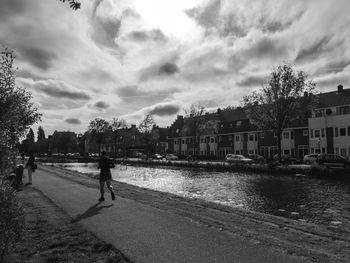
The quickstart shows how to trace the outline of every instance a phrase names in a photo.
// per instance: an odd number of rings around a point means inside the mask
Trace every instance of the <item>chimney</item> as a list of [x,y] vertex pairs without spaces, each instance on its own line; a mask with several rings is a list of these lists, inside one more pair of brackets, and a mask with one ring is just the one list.
[[338,94],[341,94],[343,91],[343,85],[338,85],[337,88]]

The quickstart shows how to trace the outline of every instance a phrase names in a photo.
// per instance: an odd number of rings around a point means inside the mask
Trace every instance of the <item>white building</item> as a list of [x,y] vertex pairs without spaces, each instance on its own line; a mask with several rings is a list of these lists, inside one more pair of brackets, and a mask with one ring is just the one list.
[[350,156],[350,89],[344,90],[342,85],[339,85],[336,91],[324,93],[320,94],[320,108],[314,110],[312,117],[308,119],[309,133],[309,145],[310,153],[332,153],[339,154],[343,156]]

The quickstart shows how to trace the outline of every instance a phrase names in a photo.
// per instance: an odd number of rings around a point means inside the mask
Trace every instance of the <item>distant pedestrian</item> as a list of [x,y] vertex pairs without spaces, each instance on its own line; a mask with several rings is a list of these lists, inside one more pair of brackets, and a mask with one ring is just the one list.
[[25,160],[25,153],[23,152],[22,151],[21,156],[22,164],[24,164]]
[[113,200],[115,200],[115,197],[111,183],[111,178],[112,180],[110,168],[114,168],[115,166],[112,160],[107,157],[105,151],[101,151],[101,158],[99,161],[98,169],[100,169],[100,175],[99,179],[100,185],[100,190],[101,196],[99,199],[100,202],[104,201],[104,186],[105,182],[111,194],[112,201]]
[[28,181],[27,185],[31,185],[32,183],[32,172],[34,172],[36,168],[35,159],[33,153],[30,153],[29,159],[28,160],[26,166],[28,173]]

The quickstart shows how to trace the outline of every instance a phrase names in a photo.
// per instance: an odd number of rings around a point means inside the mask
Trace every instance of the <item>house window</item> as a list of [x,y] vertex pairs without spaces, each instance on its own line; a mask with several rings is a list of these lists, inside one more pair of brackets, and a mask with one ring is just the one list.
[[318,109],[314,111],[315,115],[315,117],[321,117],[325,115],[324,113],[324,109]]
[[240,153],[240,151],[238,150],[236,150],[236,154],[239,155]]
[[222,140],[222,136],[219,136],[219,142],[222,142],[223,138]]
[[310,151],[312,155],[314,152],[314,148],[311,147]]
[[[264,139],[264,133],[260,133],[260,139]],[[350,127],[349,126],[349,128],[350,128]]]
[[290,135],[291,133],[291,139],[294,140],[294,131],[291,131]]
[[337,107],[336,110],[336,114],[340,115],[349,114],[350,112],[350,106],[340,106],[342,107]]
[[346,136],[346,128],[339,128],[339,136]]
[[[350,127],[347,127],[348,132],[348,136],[350,136]],[[350,151],[349,154],[350,156]]]
[[228,141],[232,141],[232,136],[228,136]]
[[310,138],[313,138],[314,134],[313,133],[313,129],[310,129]]
[[337,146],[335,149],[335,154],[339,154],[339,148]]
[[182,140],[182,144],[185,144],[185,140]]
[[320,130],[316,130],[313,132],[315,132],[314,136],[315,138],[319,138],[320,136]]
[[283,132],[283,138],[285,139],[289,139],[289,132]]
[[340,155],[344,157],[346,157],[347,153],[345,152],[347,151],[346,148],[341,148],[340,151]]
[[237,121],[236,124],[236,126],[241,126],[242,122],[243,121]]
[[212,136],[210,139],[211,144],[212,143],[214,143],[214,138]]
[[204,139],[202,137],[200,140],[201,143],[204,143]]
[[325,136],[325,129],[323,128],[321,128],[321,137],[324,138]]
[[254,141],[254,134],[249,134],[249,141]]
[[338,137],[338,128],[334,128],[335,130],[335,137]]
[[284,150],[284,155],[289,155],[289,150],[287,149],[288,150]]
[[240,136],[238,135],[235,136],[235,141],[238,142],[240,141]]

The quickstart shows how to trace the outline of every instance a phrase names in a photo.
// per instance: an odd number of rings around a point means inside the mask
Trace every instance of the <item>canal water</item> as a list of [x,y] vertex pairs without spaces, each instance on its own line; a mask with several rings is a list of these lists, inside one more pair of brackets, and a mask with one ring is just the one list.
[[[349,225],[350,217],[350,181],[342,181],[328,178],[324,179],[285,175],[274,175],[238,172],[218,172],[201,169],[193,169],[158,167],[148,167],[117,165],[112,171],[112,176],[114,180],[137,186],[174,194],[190,198],[197,198],[230,206],[291,218],[302,221],[328,225],[333,224]],[[53,164],[62,168],[89,174],[99,174],[96,163],[67,163],[63,164]]]

